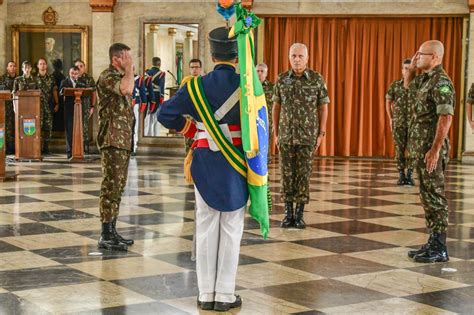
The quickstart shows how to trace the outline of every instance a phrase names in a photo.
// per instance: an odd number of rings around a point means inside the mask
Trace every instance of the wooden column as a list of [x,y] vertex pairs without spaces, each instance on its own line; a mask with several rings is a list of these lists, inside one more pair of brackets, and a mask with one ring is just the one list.
[[40,90],[29,90],[27,91],[19,91],[16,95],[18,100],[14,100],[15,112],[15,159],[20,160],[24,159],[29,160],[42,160],[41,151],[41,130],[40,107]]
[[90,88],[64,88],[64,96],[74,96],[75,98],[74,108],[73,127],[72,155],[69,161],[79,162],[84,161],[84,155],[83,134],[82,105],[81,96],[91,96],[93,90]]

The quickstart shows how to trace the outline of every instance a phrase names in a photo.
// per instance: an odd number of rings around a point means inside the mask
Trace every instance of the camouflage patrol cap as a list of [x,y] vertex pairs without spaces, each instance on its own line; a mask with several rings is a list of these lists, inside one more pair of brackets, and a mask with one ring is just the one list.
[[220,27],[213,30],[208,34],[208,38],[210,45],[211,55],[216,58],[224,61],[233,59],[238,56],[237,41],[236,37],[228,38],[229,30],[225,27]]

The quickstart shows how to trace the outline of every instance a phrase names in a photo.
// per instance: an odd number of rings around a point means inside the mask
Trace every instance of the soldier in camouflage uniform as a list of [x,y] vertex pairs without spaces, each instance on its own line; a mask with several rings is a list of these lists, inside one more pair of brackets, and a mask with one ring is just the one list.
[[[14,139],[15,135],[15,118],[12,99],[5,102],[5,128],[6,150],[6,154],[14,154],[14,149],[15,143]],[[13,88],[14,81],[16,77],[16,64],[12,61],[7,63],[6,73],[0,77],[0,90],[8,90],[11,92]]]
[[[263,63],[256,66],[256,70],[263,88],[265,95],[267,106],[268,111],[269,133],[268,133],[270,138],[269,141],[269,147],[271,147],[273,133],[272,128],[273,124],[272,123],[272,110],[273,100],[272,102],[274,84],[266,79],[268,74],[268,66]],[[268,157],[270,161],[271,150],[269,148],[268,153]]]
[[474,104],[474,83],[472,83],[472,84],[467,95],[466,103],[466,114],[468,121],[469,124],[473,132],[474,132],[474,123],[472,115],[472,107]]
[[84,71],[86,70],[85,63],[79,59],[75,61],[75,66],[79,68],[80,72],[79,77],[79,81],[81,87],[90,88],[94,89],[92,96],[86,96],[82,98],[83,131],[83,135],[84,149],[86,154],[90,154],[89,144],[90,140],[89,138],[89,134],[90,118],[93,114],[94,106],[96,102],[96,85],[94,79]]
[[[292,69],[279,75],[274,88],[273,105],[273,131],[280,153],[282,192],[282,196],[285,203],[285,217],[280,226],[286,228],[293,226],[297,228],[305,228],[303,217],[304,206],[309,202],[309,180],[311,175],[313,154],[317,151],[325,135],[329,99],[326,85],[322,76],[318,73],[307,68],[308,56],[308,51],[305,45],[297,43],[291,46],[289,56]],[[296,214],[293,210],[294,201],[296,205]]]
[[[390,120],[390,125],[395,146],[395,159],[397,163],[397,168],[399,172],[399,179],[397,183],[399,185],[414,185],[413,174],[413,169],[405,154],[407,147],[409,127],[409,123],[411,119],[413,98],[410,96],[409,89],[409,85],[413,77],[409,77],[412,73],[409,70],[411,62],[410,58],[403,61],[402,68],[402,79],[394,81],[391,85],[385,97],[386,99],[386,110]],[[407,169],[407,172],[405,176],[405,169]]]
[[409,138],[409,151],[419,178],[420,194],[420,199],[425,212],[426,225],[430,231],[430,236],[428,242],[418,250],[409,251],[408,256],[421,263],[444,262],[449,260],[446,245],[446,233],[448,225],[448,203],[444,192],[445,180],[444,173],[448,162],[449,150],[449,141],[448,134],[454,114],[455,100],[455,91],[452,83],[442,66],[442,60],[444,53],[444,48],[441,42],[432,40],[422,44],[414,58],[417,68],[423,70],[423,74],[415,78],[412,87],[416,90],[413,116]]
[[121,199],[127,180],[128,167],[132,148],[132,132],[134,124],[134,117],[131,99],[134,87],[133,64],[129,47],[120,43],[114,43],[109,50],[110,66],[100,74],[97,85],[97,90],[99,98],[98,112],[99,118],[99,127],[97,142],[100,151],[103,177],[101,186],[99,206],[102,225],[102,233],[98,244],[99,248],[114,250],[127,251],[129,245],[133,245],[134,241],[125,239],[116,232],[116,225]]
[[43,145],[42,154],[50,154],[49,149],[49,144],[52,134],[53,116],[50,105],[53,97],[54,101],[54,112],[59,111],[59,104],[58,89],[55,78],[50,74],[48,72],[47,60],[41,57],[38,61],[38,74],[36,77],[37,85],[41,92],[40,102],[41,101],[40,109],[41,123],[41,133],[43,140]]
[[21,91],[29,90],[38,89],[37,82],[35,78],[31,75],[32,67],[31,63],[28,61],[24,61],[22,64],[22,69],[23,75],[16,78],[15,78],[12,91],[12,94],[16,94],[16,92]]

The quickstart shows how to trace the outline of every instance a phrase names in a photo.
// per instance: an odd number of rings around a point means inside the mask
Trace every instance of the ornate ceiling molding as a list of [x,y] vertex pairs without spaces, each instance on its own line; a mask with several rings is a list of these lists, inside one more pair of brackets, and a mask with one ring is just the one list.
[[92,10],[92,12],[113,12],[115,4],[116,4],[117,0],[90,0],[90,6]]

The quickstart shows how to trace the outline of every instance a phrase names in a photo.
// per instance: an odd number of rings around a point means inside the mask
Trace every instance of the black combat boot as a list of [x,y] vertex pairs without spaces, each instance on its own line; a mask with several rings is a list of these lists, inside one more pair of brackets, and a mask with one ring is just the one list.
[[397,182],[397,185],[405,185],[406,179],[405,173],[404,170],[399,170],[399,178]]
[[440,232],[433,232],[432,235],[433,240],[428,248],[423,252],[413,257],[415,262],[423,263],[446,262],[450,259],[447,252],[446,241],[446,232],[438,233]]
[[119,235],[116,229],[116,226],[117,218],[114,218],[112,222],[111,221],[113,232],[115,236],[120,242],[125,244],[128,246],[130,246],[134,244],[134,240],[130,239],[126,239]]
[[306,226],[304,221],[303,219],[304,205],[305,207],[304,203],[297,203],[296,207],[295,222],[295,227],[299,229],[305,229]]
[[111,222],[109,223],[102,223],[102,231],[101,236],[98,242],[98,248],[101,249],[105,249],[115,251],[127,251],[128,249],[127,245],[119,241],[119,240],[113,232],[112,224]]
[[281,223],[281,225],[279,225],[283,228],[288,228],[294,226],[294,215],[293,202],[286,202],[285,205],[285,217]]
[[412,250],[408,251],[408,257],[413,258],[418,255],[424,253],[431,245],[434,239],[433,237],[433,233],[430,233],[429,239],[428,240],[426,244],[422,245],[422,246],[420,249],[416,250]]
[[406,185],[415,186],[415,183],[413,177],[413,171],[412,169],[408,169],[407,172],[406,181],[405,183]]

